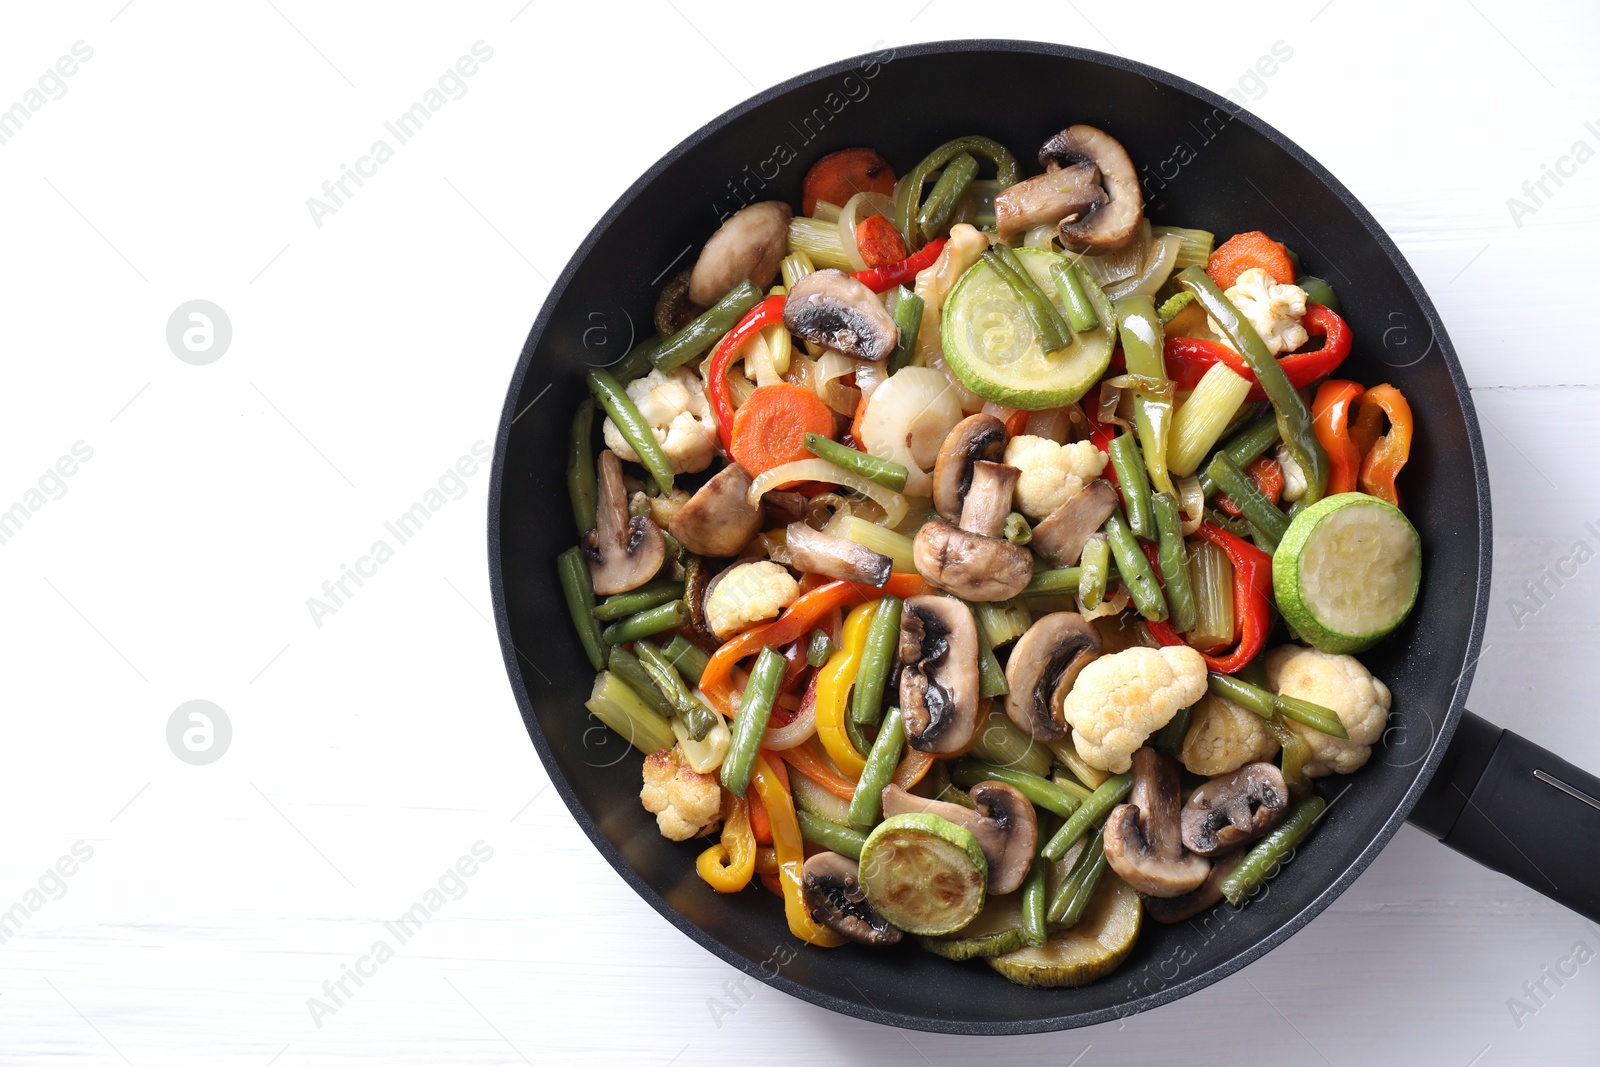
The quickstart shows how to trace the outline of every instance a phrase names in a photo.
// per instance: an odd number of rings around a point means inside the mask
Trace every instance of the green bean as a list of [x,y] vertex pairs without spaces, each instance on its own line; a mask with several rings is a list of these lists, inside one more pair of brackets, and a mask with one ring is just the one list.
[[1047,921],[1048,887],[1047,881],[1049,862],[1037,857],[1022,888],[1022,919],[1026,945],[1034,947],[1044,946],[1048,937]]
[[1177,293],[1166,299],[1158,309],[1158,317],[1163,325],[1172,321],[1177,315],[1194,302],[1194,293],[1185,290]]
[[763,293],[746,279],[732,288],[708,309],[662,342],[657,350],[648,357],[657,370],[668,371],[688,363],[708,350],[724,335],[733,329],[748,311],[763,298]]
[[1257,547],[1269,556],[1275,555],[1279,542],[1253,523],[1249,523],[1250,535]]
[[681,673],[689,683],[697,685],[709,661],[709,655],[681,635],[675,634],[663,649],[663,654]]
[[895,223],[911,251],[920,245],[912,225],[919,212],[922,187],[930,174],[943,168],[957,155],[964,153],[985,157],[996,165],[997,181],[1002,189],[1020,181],[1022,176],[1020,164],[1009,151],[990,138],[978,136],[963,136],[941,145],[917,164],[905,177],[898,188],[895,206]]
[[804,441],[804,448],[813,454],[896,492],[903,491],[909,474],[908,468],[896,462],[879,458],[835,442],[820,434],[807,432]]
[[597,523],[597,474],[592,444],[595,407],[593,398],[585,398],[576,408],[571,428],[566,475],[567,483],[575,520],[580,534],[594,529]]
[[660,444],[655,438],[649,423],[645,420],[621,383],[606,370],[591,370],[586,377],[589,389],[643,465],[651,474],[662,493],[671,493],[673,486],[673,472]]
[[843,718],[844,729],[852,745],[858,753],[868,753],[871,749],[874,740],[867,735],[868,724],[861,724],[848,715]]
[[889,373],[894,373],[913,363],[916,352],[916,344],[924,311],[924,301],[905,285],[899,285],[888,295],[887,306],[897,326],[897,344],[889,360]]
[[1206,472],[1219,489],[1230,497],[1244,518],[1276,542],[1281,540],[1289,525],[1289,519],[1234,462],[1225,452],[1219,452],[1208,464]]
[[1347,739],[1349,734],[1335,712],[1319,705],[1297,698],[1280,695],[1274,695],[1273,700],[1274,710],[1280,715],[1331,736]]
[[1104,599],[1110,562],[1109,546],[1104,533],[1096,532],[1086,541],[1080,557],[1080,577],[1078,595],[1081,607],[1091,609],[1098,606]]
[[683,721],[693,740],[702,740],[716,722],[716,715],[691,693],[673,665],[653,642],[643,639],[634,642],[634,649],[643,668]]
[[849,827],[825,818],[802,808],[797,808],[796,813],[801,835],[804,840],[825,849],[858,861],[865,843],[867,835]]
[[1234,676],[1211,672],[1208,676],[1208,688],[1211,693],[1248,709],[1268,720],[1276,713],[1334,737],[1348,739],[1348,733],[1336,713],[1329,709],[1301,699],[1274,694],[1267,689]]
[[1032,528],[1025,516],[1019,512],[1013,511],[1008,513],[1002,529],[1002,535],[1008,542],[1020,546],[1027,546],[1032,540]]
[[1280,767],[1291,801],[1298,801],[1310,795],[1313,788],[1312,780],[1304,773],[1304,767],[1310,756],[1310,749],[1304,735],[1288,728],[1281,716],[1276,716],[1266,721],[1266,725],[1280,746]]
[[877,824],[881,817],[881,794],[892,778],[905,746],[905,734],[902,716],[898,708],[890,707],[876,739],[872,745],[849,807],[848,818],[851,827],[860,830],[866,830]]
[[592,614],[595,603],[592,581],[587,562],[579,548],[573,547],[558,556],[558,571],[560,582],[572,621],[592,668],[598,671],[604,668],[606,663],[605,643],[599,626]]
[[634,347],[619,361],[609,368],[615,377],[620,381],[626,382],[646,375],[652,367],[651,359],[654,353],[661,347],[662,339],[656,336],[651,336]]
[[942,169],[939,177],[917,215],[916,226],[925,240],[931,239],[948,226],[951,218],[978,171],[978,163],[970,153],[963,152],[951,159]]
[[1263,718],[1271,718],[1274,712],[1273,703],[1273,694],[1264,688],[1232,675],[1210,672],[1208,676],[1208,689],[1213,694],[1252,711]]
[[1106,521],[1104,528],[1118,572],[1141,616],[1150,621],[1165,621],[1167,614],[1166,604],[1153,570],[1119,509],[1113,512]]
[[1320,796],[1313,794],[1295,805],[1282,823],[1253,846],[1234,870],[1223,879],[1221,886],[1224,897],[1236,907],[1242,905],[1263,882],[1273,877],[1295,847],[1304,838],[1327,807],[1326,803]]
[[813,631],[808,641],[806,658],[808,665],[814,668],[819,668],[832,656],[837,649],[836,644],[825,630],[819,628]]
[[1051,923],[1059,929],[1070,928],[1079,921],[1109,865],[1104,849],[1104,827],[1090,840],[1050,904],[1048,916]]
[[[1275,412],[1268,410],[1237,433],[1220,448],[1219,452],[1227,455],[1241,468],[1257,458],[1280,439]],[[1208,497],[1216,492],[1217,486],[1203,470],[1198,474],[1203,495]]]
[[674,708],[659,688],[638,657],[621,647],[612,647],[606,668],[629,686],[640,698],[664,719],[671,718]]
[[762,649],[750,673],[733,724],[730,745],[721,767],[722,784],[737,797],[744,795],[786,666],[784,658],[770,647]]
[[1329,459],[1314,432],[1312,415],[1305,401],[1251,324],[1235,307],[1201,267],[1184,268],[1177,276],[1178,284],[1195,293],[1197,299],[1221,328],[1224,335],[1243,356],[1275,411],[1281,437],[1305,475],[1307,484],[1305,498],[1308,505],[1321,499],[1326,489],[1329,473]]
[[1060,860],[1091,827],[1102,823],[1111,810],[1121,803],[1131,788],[1131,774],[1123,773],[1110,777],[1068,817],[1067,821],[1043,848],[1042,855],[1049,860]]
[[1192,716],[1192,708],[1183,708],[1176,713],[1171,720],[1151,737],[1149,744],[1157,750],[1174,757],[1179,757]]
[[1098,312],[1086,293],[1082,269],[1075,261],[1064,261],[1052,267],[1052,276],[1056,286],[1057,295],[1066,309],[1069,324],[1073,331],[1081,333],[1094,329],[1100,325]]
[[634,590],[610,596],[596,606],[593,612],[595,619],[602,621],[612,621],[684,597],[685,583],[661,578]]
[[1159,558],[1162,578],[1172,626],[1177,633],[1186,633],[1194,629],[1199,618],[1188,567],[1188,552],[1182,529],[1182,518],[1176,500],[1166,493],[1153,495],[1152,502],[1159,538]]
[[1004,767],[968,758],[962,760],[951,768],[952,779],[964,788],[969,788],[983,781],[999,781],[1016,789],[1034,805],[1064,818],[1068,817],[1080,806],[1078,800],[1047,779],[1013,767]]
[[1150,485],[1140,454],[1138,442],[1133,432],[1124,432],[1109,444],[1108,453],[1120,487],[1128,525],[1136,536],[1146,541],[1154,541],[1157,536],[1152,510]]
[[900,598],[890,595],[882,598],[869,627],[855,681],[849,718],[858,724],[875,724],[881,719],[885,687],[896,656],[901,629],[902,605]]
[[623,644],[688,625],[690,621],[689,611],[685,603],[680,599],[648,609],[613,623],[604,630],[602,636],[608,645]]
[[1012,292],[1037,336],[1041,350],[1046,353],[1056,352],[1072,343],[1073,337],[1071,329],[1059,311],[1045,295],[1031,275],[1012,250],[1004,244],[993,244],[981,254],[983,259]]

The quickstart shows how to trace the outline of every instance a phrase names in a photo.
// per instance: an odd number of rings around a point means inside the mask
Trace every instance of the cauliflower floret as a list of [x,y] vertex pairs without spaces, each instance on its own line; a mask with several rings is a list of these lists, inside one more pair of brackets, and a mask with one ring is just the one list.
[[1108,459],[1091,441],[1081,441],[1062,446],[1047,438],[1029,435],[1018,435],[1010,439],[1004,452],[1004,462],[1022,472],[1015,485],[1014,508],[1033,520],[1043,519],[1101,474]]
[[1156,648],[1136,647],[1098,658],[1086,666],[1077,677],[1066,703],[1065,717],[1073,728],[1073,740],[1082,758],[1092,766],[1118,774],[1130,770],[1132,754],[1181,709],[1197,702],[1207,692],[1207,668],[1201,653],[1185,645]]
[[674,746],[649,755],[643,763],[643,785],[639,796],[646,810],[656,814],[658,827],[663,836],[674,841],[682,841],[705,833],[718,822],[721,800],[721,789],[714,775],[697,773],[684,760],[678,748]]
[[1280,441],[1274,452],[1274,459],[1279,465],[1284,478],[1284,483],[1281,495],[1283,500],[1293,502],[1302,499],[1308,488],[1307,480],[1304,472],[1287,446]]
[[1357,659],[1348,655],[1333,655],[1292,644],[1272,650],[1265,661],[1269,683],[1279,695],[1296,697],[1333,710],[1349,735],[1349,740],[1336,738],[1294,721],[1286,722],[1287,727],[1303,736],[1310,747],[1305,771],[1309,777],[1351,773],[1363,766],[1371,755],[1371,746],[1384,732],[1392,697],[1388,687],[1370,673]]
[[725,639],[777,616],[799,596],[798,582],[785,568],[773,562],[764,560],[734,565],[719,577],[705,603],[706,621],[718,638]]
[[1279,744],[1260,716],[1225,699],[1207,693],[1194,707],[1181,752],[1181,761],[1190,772],[1206,776],[1229,774],[1250,762],[1272,759],[1279,751]]
[[[718,434],[701,379],[690,368],[679,368],[668,372],[652,369],[646,376],[627,383],[626,390],[662,447],[674,473],[695,473],[703,470],[713,461]],[[607,418],[602,426],[606,446],[624,461],[638,462],[639,458],[611,419]]]
[[[1308,335],[1300,321],[1306,310],[1307,293],[1294,284],[1278,284],[1263,268],[1252,268],[1240,274],[1233,287],[1226,291],[1225,296],[1251,324],[1274,356],[1286,351],[1293,351],[1308,342]],[[1222,332],[1215,320],[1208,319],[1208,327],[1220,336]]]

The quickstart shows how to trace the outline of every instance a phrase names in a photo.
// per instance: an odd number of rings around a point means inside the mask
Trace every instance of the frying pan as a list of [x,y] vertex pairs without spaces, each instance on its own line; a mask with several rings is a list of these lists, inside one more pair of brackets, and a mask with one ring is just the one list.
[[[825,66],[766,91],[712,121],[648,169],[594,227],[554,285],[520,354],[499,426],[489,508],[488,547],[494,606],[505,663],[527,730],[560,795],[600,852],[638,893],[684,933],[735,967],[796,997],[854,1016],[898,1026],[968,1034],[1016,1034],[1078,1027],[1130,1015],[1194,992],[1257,959],[1315,917],[1361,873],[1407,817],[1447,844],[1593,918],[1600,918],[1600,781],[1526,740],[1463,710],[1482,636],[1490,581],[1490,500],[1482,442],[1464,375],[1435,309],[1396,247],[1347,189],[1285,136],[1216,94],[1148,66],[1088,50],[1033,42],[953,41],[899,48]],[[565,614],[553,560],[574,542],[564,487],[564,443],[587,368],[616,362],[649,329],[654,298],[663,280],[686,265],[723,216],[756,199],[798,203],[801,178],[812,161],[837,147],[872,144],[903,170],[948,138],[973,132],[993,136],[1027,162],[1046,138],[1072,122],[1100,126],[1121,141],[1142,171],[1150,217],[1227,234],[1262,228],[1299,251],[1306,271],[1332,281],[1357,341],[1343,376],[1399,386],[1421,417],[1404,483],[1408,513],[1423,537],[1424,566],[1419,604],[1401,630],[1362,658],[1395,694],[1390,726],[1360,773],[1318,782],[1331,806],[1311,838],[1257,898],[1171,927],[1148,922],[1133,954],[1113,976],[1082,989],[1045,991],[1014,986],[980,963],[957,965],[918,950],[812,949],[789,935],[777,900],[763,892],[716,895],[693,872],[695,849],[665,840],[638,801],[640,756],[584,712],[593,676]]]

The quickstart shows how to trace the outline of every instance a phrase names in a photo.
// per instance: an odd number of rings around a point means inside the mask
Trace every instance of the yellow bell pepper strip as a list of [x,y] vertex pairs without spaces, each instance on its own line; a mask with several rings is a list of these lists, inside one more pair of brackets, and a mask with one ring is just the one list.
[[760,797],[771,823],[786,917],[791,933],[805,941],[826,948],[837,947],[845,943],[845,938],[813,920],[802,893],[802,870],[805,859],[804,846],[791,794],[784,788],[763,753],[757,755],[750,782]]
[[1408,460],[1413,432],[1413,417],[1409,404],[1399,390],[1388,384],[1381,384],[1368,389],[1362,396],[1360,401],[1363,413],[1374,408],[1381,409],[1388,417],[1390,431],[1375,442],[1362,461],[1360,479],[1362,490],[1395,506],[1400,507],[1400,499],[1394,481]]
[[720,841],[706,849],[696,860],[696,868],[701,878],[717,892],[732,893],[741,891],[748,885],[754,872],[757,849],[749,818],[749,808],[745,798],[734,796],[724,791],[724,820]]
[[839,648],[818,672],[816,694],[816,720],[818,737],[841,774],[853,781],[858,781],[865,766],[865,758],[852,743],[845,728],[850,692],[859,671],[869,631],[881,601],[875,601],[853,608],[844,625]]

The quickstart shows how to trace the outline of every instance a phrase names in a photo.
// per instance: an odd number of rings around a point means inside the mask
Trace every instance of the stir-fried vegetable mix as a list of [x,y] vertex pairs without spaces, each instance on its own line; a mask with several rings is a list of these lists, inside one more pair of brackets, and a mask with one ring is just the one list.
[[954,960],[984,959],[1010,980],[1037,986],[1081,985],[1107,975],[1130,953],[1143,921],[1177,922],[1226,901],[1243,905],[1313,828],[1324,807],[1315,779],[1359,770],[1387,724],[1391,692],[1353,656],[1401,626],[1419,592],[1420,546],[1396,487],[1419,429],[1399,389],[1334,378],[1355,344],[1330,284],[1299,274],[1299,258],[1263,231],[1236,234],[1214,249],[1212,233],[1147,220],[1133,163],[1111,135],[1080,124],[1046,141],[1030,178],[1008,149],[981,135],[950,140],[905,173],[866,146],[828,154],[805,176],[803,204],[755,203],[727,219],[659,298],[654,336],[610,371],[594,371],[573,422],[568,479],[579,538],[558,569],[582,647],[598,674],[588,709],[644,753],[642,802],[671,840],[705,839],[695,867],[712,891],[741,893],[757,880],[782,898],[790,932],[816,946],[918,944]]

